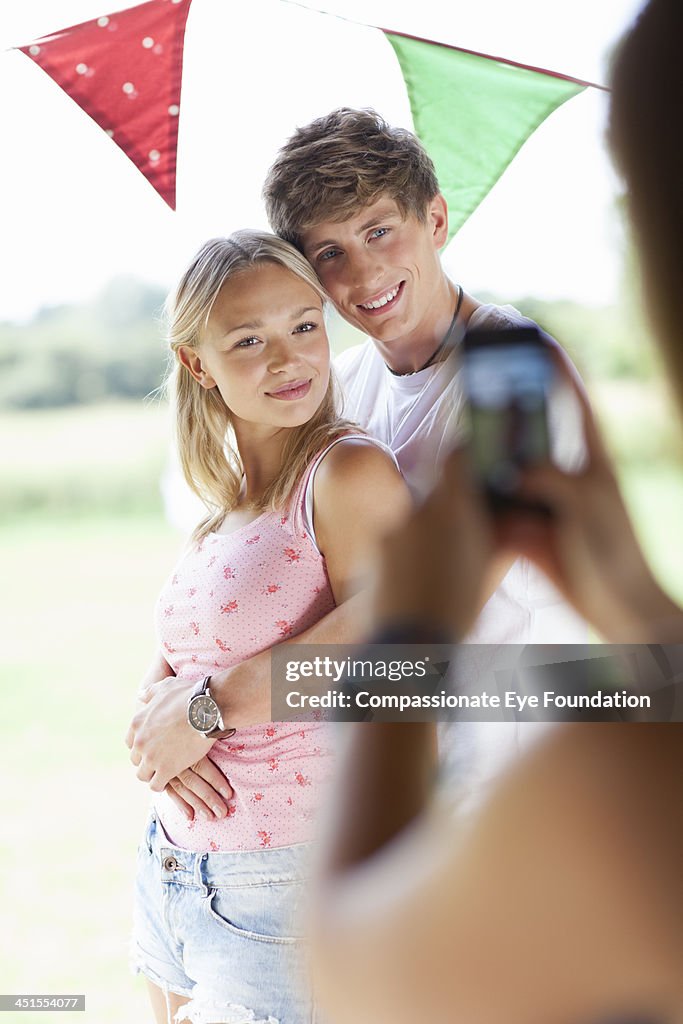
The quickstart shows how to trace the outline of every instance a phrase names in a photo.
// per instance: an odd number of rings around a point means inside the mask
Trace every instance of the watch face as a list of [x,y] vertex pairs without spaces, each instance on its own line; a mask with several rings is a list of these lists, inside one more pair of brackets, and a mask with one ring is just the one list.
[[218,725],[219,711],[217,704],[212,698],[203,694],[193,699],[189,706],[188,713],[190,724],[197,730],[204,733],[209,732]]

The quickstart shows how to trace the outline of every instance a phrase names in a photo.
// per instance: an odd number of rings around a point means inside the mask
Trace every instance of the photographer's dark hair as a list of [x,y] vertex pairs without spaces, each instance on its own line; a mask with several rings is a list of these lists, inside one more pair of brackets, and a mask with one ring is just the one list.
[[681,48],[683,44],[683,0],[651,0],[622,40],[613,60],[611,75],[612,99],[608,136],[615,161],[627,184],[629,206],[642,268],[647,303],[667,364],[672,384],[683,413],[683,286],[683,134],[680,129],[683,106],[683,72],[681,66]]

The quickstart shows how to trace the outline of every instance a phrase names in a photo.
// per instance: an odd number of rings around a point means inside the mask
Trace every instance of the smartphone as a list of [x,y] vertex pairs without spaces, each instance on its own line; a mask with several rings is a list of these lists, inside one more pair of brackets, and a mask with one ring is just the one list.
[[551,439],[548,423],[548,400],[557,374],[549,347],[537,328],[530,326],[497,330],[471,330],[466,333],[463,342],[462,368],[468,413],[469,447],[475,472],[494,512],[518,509],[531,510],[548,515],[546,508],[523,501],[516,496],[520,468],[552,459]]

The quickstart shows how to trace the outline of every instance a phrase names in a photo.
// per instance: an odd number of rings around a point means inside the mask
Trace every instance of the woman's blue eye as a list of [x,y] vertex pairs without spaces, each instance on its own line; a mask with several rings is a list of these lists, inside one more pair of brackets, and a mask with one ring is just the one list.
[[238,348],[250,348],[254,346],[254,344],[258,343],[259,339],[253,336],[242,339],[238,342],[235,347]]
[[306,333],[316,329],[318,325],[313,322],[306,322],[299,325],[295,329],[295,333]]

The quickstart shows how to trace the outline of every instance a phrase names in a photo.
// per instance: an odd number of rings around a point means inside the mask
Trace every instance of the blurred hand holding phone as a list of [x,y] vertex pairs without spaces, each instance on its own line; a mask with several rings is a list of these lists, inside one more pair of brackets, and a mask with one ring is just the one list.
[[[567,373],[560,369],[558,354],[535,325],[495,330],[472,329],[465,334],[462,350],[462,365],[467,414],[468,448],[474,473],[493,511],[498,514],[508,511],[531,511],[547,517],[550,513],[545,505],[520,498],[517,491],[521,469],[549,462],[565,470],[578,469],[567,462],[567,426],[574,418],[577,432],[581,431],[580,409]],[[560,409],[564,435],[552,427]],[[576,451],[576,432],[571,447]]]

